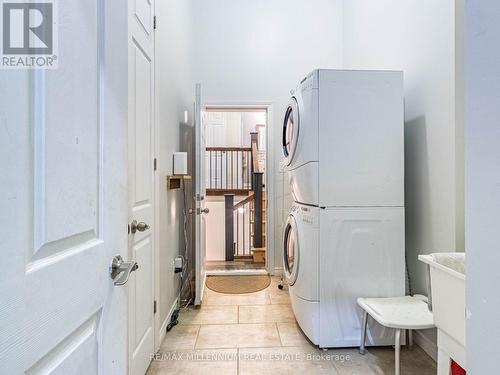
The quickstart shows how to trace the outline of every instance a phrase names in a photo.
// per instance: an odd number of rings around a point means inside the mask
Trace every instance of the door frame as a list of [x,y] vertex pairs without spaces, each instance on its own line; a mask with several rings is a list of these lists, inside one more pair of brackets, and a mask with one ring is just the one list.
[[276,272],[275,263],[275,183],[274,176],[277,169],[275,165],[274,144],[274,125],[273,121],[274,115],[274,103],[270,101],[206,101],[204,107],[208,110],[218,109],[235,111],[253,109],[265,110],[267,114],[266,133],[266,195],[267,199],[266,222],[267,243],[266,260],[266,271],[271,275],[275,275]]
[[[151,91],[153,96],[152,101],[152,134],[153,138],[152,149],[152,160],[155,164],[150,166],[153,170],[153,184],[152,203],[153,209],[152,222],[151,226],[154,231],[152,238],[152,243],[153,255],[152,259],[153,281],[153,299],[152,303],[156,303],[156,310],[153,317],[153,348],[156,353],[159,349],[162,336],[160,330],[161,326],[159,310],[160,292],[159,248],[159,224],[160,180],[158,171],[159,129],[158,98],[157,71],[158,47],[159,39],[157,35],[157,28],[153,26],[152,30],[153,38],[153,55],[154,62],[152,75],[153,75],[152,83],[153,87]],[[130,325],[130,293],[127,289],[127,305],[126,309],[127,315],[127,369],[130,371],[132,356],[130,352],[130,333],[128,332]],[[129,23],[134,7],[132,0],[127,0],[128,7],[127,20],[128,29],[127,44],[127,51],[132,41],[132,36]],[[130,224],[131,217],[130,213],[129,180],[130,177],[127,178],[127,222]],[[153,17],[156,18],[159,10],[159,1],[153,1]],[[127,255],[129,255],[130,249],[127,249]],[[131,116],[127,108],[128,116]],[[128,126],[127,128],[127,137],[128,135]],[[154,18],[153,22],[157,22]]]
[[[162,327],[164,322],[161,321],[159,312],[160,296],[160,240],[159,236],[160,212],[159,206],[160,202],[160,192],[161,186],[159,170],[159,131],[160,127],[159,122],[160,117],[159,112],[159,86],[157,83],[158,76],[157,72],[158,66],[158,55],[160,38],[157,33],[157,26],[153,27],[154,42],[153,45],[153,55],[155,63],[153,73],[153,93],[154,97],[152,101],[154,106],[153,111],[153,132],[154,136],[153,151],[153,159],[155,164],[154,175],[153,193],[154,207],[153,215],[155,232],[153,238],[153,267],[154,277],[153,288],[154,302],[156,306],[156,310],[153,321],[154,333],[154,350],[157,352],[166,333],[166,331],[162,333]],[[154,23],[156,24],[156,18],[160,11],[160,1],[154,1]],[[166,317],[170,319],[170,311]]]

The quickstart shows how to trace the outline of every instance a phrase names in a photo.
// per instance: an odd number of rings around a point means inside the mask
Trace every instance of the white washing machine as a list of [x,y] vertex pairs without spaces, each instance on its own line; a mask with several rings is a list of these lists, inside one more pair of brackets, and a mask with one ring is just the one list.
[[[298,204],[294,204],[288,218],[283,237],[284,273],[288,284],[292,307],[298,323],[303,331],[312,342],[322,348],[359,346],[361,331],[362,313],[355,302],[358,297],[372,297],[401,296],[405,294],[404,231],[404,209],[395,207],[379,208],[321,208]],[[393,345],[394,332],[370,321],[367,345]]]
[[[312,342],[322,347],[339,347],[360,346],[361,312],[356,303],[357,297],[392,297],[405,295],[404,189],[404,127],[403,76],[401,72],[373,71],[315,70],[303,80],[295,91],[286,112],[283,129],[283,149],[285,170],[289,177],[292,192],[295,202],[284,231],[284,267],[294,312],[299,325]],[[394,339],[393,332],[373,324],[369,329],[368,340],[371,345],[391,345]]]
[[285,113],[282,136],[282,145],[284,160],[284,168],[288,175],[294,200],[298,202],[322,207],[339,206],[404,206],[404,133],[403,72],[384,71],[315,70],[305,77],[293,93]]
[[283,236],[283,263],[285,279],[289,287],[289,292],[296,319],[303,331],[313,343],[319,344],[319,325],[320,321],[319,310],[319,298],[320,294],[319,283],[319,220],[319,209],[298,204],[294,204],[288,217]]

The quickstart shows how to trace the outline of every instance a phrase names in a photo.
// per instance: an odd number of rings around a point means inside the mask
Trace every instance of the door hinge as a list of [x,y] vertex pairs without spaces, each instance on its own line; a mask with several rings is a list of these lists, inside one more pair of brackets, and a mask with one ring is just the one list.
[[157,158],[154,158],[154,163],[153,161],[154,167],[154,171],[158,170],[157,169]]
[[156,314],[157,310],[157,302],[158,301],[154,300],[153,307],[153,313]]
[[154,30],[157,29],[157,18],[158,17],[154,16],[153,21],[153,28]]

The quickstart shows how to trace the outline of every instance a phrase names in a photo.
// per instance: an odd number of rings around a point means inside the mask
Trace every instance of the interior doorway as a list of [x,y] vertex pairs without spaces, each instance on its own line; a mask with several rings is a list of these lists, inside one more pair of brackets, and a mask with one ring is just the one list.
[[206,128],[206,206],[210,212],[206,219],[206,270],[208,274],[229,273],[266,273],[267,243],[267,197],[266,188],[267,138],[268,114],[266,108],[245,108],[207,107],[205,120]]

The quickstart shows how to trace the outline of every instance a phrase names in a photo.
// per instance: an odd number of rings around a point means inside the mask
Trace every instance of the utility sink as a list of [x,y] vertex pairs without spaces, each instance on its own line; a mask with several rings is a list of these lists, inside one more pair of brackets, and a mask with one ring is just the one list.
[[465,339],[466,315],[465,294],[465,253],[436,253],[428,255],[419,255],[419,260],[427,264],[429,268],[429,275],[428,285],[430,289],[429,297],[429,307],[432,311],[434,316],[434,322],[438,330],[438,375],[449,375],[451,358],[466,370]]

